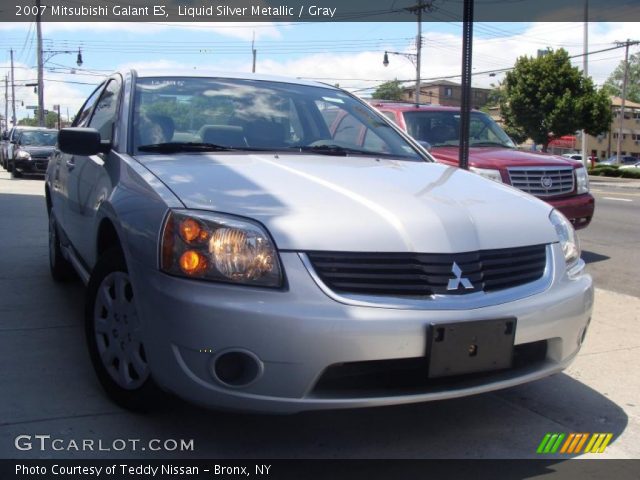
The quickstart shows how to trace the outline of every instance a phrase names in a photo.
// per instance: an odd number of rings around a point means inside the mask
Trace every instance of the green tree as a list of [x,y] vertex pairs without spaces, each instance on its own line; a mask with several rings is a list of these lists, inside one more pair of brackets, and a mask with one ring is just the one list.
[[[491,115],[491,110],[497,107],[499,108],[505,97],[505,89],[502,83],[499,82],[497,85],[492,83],[490,91],[487,98],[487,103],[480,110]],[[528,136],[522,129],[522,128],[511,125],[501,124],[502,128],[517,145],[523,143],[527,140]]]
[[[57,128],[57,112],[53,111],[49,111],[45,116],[45,128]],[[18,121],[18,125],[29,126],[38,126],[38,121],[37,116],[33,118],[23,118]]]
[[403,99],[403,88],[398,80],[392,80],[384,83],[378,86],[372,95],[372,98],[376,99],[391,100],[398,101]]
[[[640,51],[629,57],[628,79],[627,86],[627,93],[626,98],[631,101],[640,103]],[[621,97],[624,77],[624,61],[622,61],[611,74],[606,81],[604,85],[605,91],[610,95]]]
[[518,59],[513,70],[507,73],[503,83],[504,95],[500,101],[501,112],[507,131],[521,132],[538,144],[546,151],[549,143],[555,138],[574,133],[578,130],[584,129],[589,135],[597,135],[609,130],[612,118],[609,98],[604,90],[595,88],[590,78],[585,79],[579,69],[572,66],[567,52],[563,48],[555,51],[551,50],[540,58],[522,57]]

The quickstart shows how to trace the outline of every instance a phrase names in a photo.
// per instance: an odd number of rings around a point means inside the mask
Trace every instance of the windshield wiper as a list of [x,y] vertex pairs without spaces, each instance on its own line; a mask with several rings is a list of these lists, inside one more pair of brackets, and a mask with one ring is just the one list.
[[496,146],[506,148],[513,148],[509,146],[502,143],[489,141],[482,141],[484,142],[479,142],[471,143],[470,145],[471,147],[482,146]]
[[375,157],[392,157],[409,158],[408,156],[364,150],[345,147],[334,144],[328,144],[326,145],[317,145],[305,146],[303,145],[288,147],[293,150],[298,150],[301,152],[312,152],[326,155],[343,156],[347,156],[350,154],[363,155]]
[[167,143],[162,143],[143,145],[138,147],[138,151],[158,152],[162,153],[189,152],[216,151],[232,151],[237,149],[225,146],[211,143],[185,142],[165,142]]

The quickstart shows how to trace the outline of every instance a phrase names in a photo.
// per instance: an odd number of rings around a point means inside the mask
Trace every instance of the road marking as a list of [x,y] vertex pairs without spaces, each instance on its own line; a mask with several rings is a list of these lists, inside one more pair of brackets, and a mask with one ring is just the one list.
[[628,199],[619,198],[613,197],[603,197],[603,199],[610,200],[626,202],[631,202],[634,200]]
[[605,190],[601,190],[591,189],[592,194],[593,193],[602,194],[608,194],[625,196],[640,197],[640,193],[629,193],[618,190],[617,191]]

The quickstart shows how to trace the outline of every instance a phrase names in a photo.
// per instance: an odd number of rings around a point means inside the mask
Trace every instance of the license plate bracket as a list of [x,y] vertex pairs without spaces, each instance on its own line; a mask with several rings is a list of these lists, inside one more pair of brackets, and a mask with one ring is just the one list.
[[499,319],[431,324],[429,326],[427,351],[429,362],[428,374],[429,378],[434,378],[505,369],[512,366],[515,335],[517,321],[516,317]]

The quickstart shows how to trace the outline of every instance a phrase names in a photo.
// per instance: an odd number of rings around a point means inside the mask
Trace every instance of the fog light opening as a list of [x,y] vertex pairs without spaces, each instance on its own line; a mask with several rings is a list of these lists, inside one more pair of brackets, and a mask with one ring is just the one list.
[[245,387],[252,383],[259,377],[262,372],[262,364],[256,356],[248,352],[242,351],[227,351],[217,356],[213,361],[212,373],[218,381],[228,386],[237,387]]

